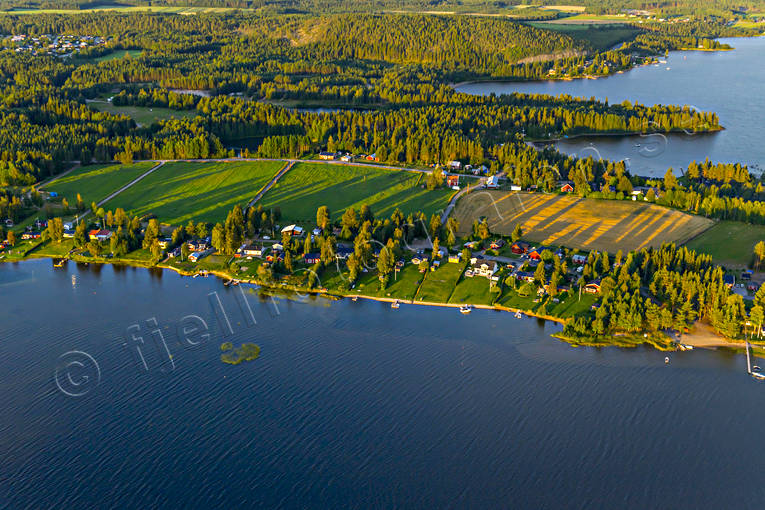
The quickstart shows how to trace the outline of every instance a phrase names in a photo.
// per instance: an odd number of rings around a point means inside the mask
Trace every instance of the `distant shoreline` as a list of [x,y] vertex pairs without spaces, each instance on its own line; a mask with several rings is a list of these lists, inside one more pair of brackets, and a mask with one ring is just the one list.
[[[282,292],[286,296],[290,293],[303,293],[333,299],[353,298],[386,303],[398,302],[399,304],[447,308],[459,308],[466,305],[474,309],[491,310],[515,314],[519,313],[526,318],[535,318],[553,322],[562,325],[567,323],[566,319],[548,315],[538,314],[530,310],[519,309],[496,304],[492,305],[467,303],[446,303],[373,296],[354,293],[331,292],[325,289],[313,289],[291,286],[269,285],[250,278],[238,278],[224,270],[204,270],[206,274],[216,277],[223,281],[231,281],[236,280],[239,284],[252,285],[264,290]],[[561,331],[550,335],[573,346],[616,347],[634,347],[645,344],[649,345],[661,351],[677,351],[679,347],[665,340],[643,334],[617,335],[613,337],[614,341],[609,341],[604,337],[580,338],[566,337]],[[693,332],[684,334],[676,340],[677,344],[690,345],[694,347],[712,349],[724,348],[737,350],[744,348],[744,342],[728,339],[718,334],[705,324],[696,323]],[[193,278],[195,274],[201,275],[200,270],[190,271],[162,263],[151,265],[134,261],[84,260],[64,259],[79,264],[92,264],[134,267],[149,269],[154,268],[173,271],[181,276]],[[0,260],[0,262],[22,262],[26,260],[43,259],[55,260],[62,258],[45,255],[38,256],[32,255],[26,259],[10,261]]]

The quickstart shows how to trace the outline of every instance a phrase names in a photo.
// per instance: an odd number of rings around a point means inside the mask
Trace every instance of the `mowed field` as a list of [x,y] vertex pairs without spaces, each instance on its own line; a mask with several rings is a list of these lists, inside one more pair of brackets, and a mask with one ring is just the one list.
[[535,193],[511,193],[500,191],[479,191],[463,196],[458,202],[454,214],[460,223],[461,235],[469,232],[475,219],[486,217],[492,233],[510,234],[517,223],[522,225],[524,239],[546,245],[555,245],[582,249],[615,252],[620,249],[624,252],[649,247],[655,247],[667,242],[683,243],[711,227],[714,222],[709,219],[642,202],[584,199],[576,196]]
[[742,222],[726,221],[720,221],[707,231],[687,243],[687,247],[698,252],[710,254],[715,262],[725,265],[743,267],[749,265],[753,260],[754,245],[761,241],[765,241],[765,226],[747,224]]
[[237,204],[245,206],[255,195],[286,163],[281,161],[264,161],[262,162],[211,162],[207,163],[181,162],[167,163],[105,204],[105,208],[114,209],[120,206],[131,214],[142,215],[149,213],[155,214],[162,223],[176,225],[188,222],[189,220],[215,222],[224,220],[229,211]]
[[97,202],[105,198],[115,191],[149,170],[157,164],[150,161],[125,165],[119,164],[97,165],[91,165],[80,167],[43,188],[46,191],[52,191],[67,199],[71,206],[75,206],[77,194],[79,194],[88,208],[93,200]]
[[329,208],[333,219],[337,219],[348,207],[353,207],[358,211],[363,204],[369,205],[376,217],[388,216],[397,208],[406,213],[421,211],[429,215],[445,208],[454,191],[445,189],[429,191],[423,187],[426,177],[424,173],[335,164],[309,163],[297,163],[266,194],[260,202],[265,208],[280,207],[283,218],[289,221],[306,222],[315,222],[317,208],[324,205]]

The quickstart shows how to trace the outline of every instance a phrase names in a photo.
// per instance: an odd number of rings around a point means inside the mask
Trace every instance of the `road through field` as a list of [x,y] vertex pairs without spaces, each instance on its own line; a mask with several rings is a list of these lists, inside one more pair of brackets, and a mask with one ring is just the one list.
[[247,207],[252,207],[278,180],[286,173],[290,170],[295,163],[294,159],[293,161],[288,161],[286,165],[280,169],[274,177],[259,191],[257,193],[252,200],[248,203]]
[[135,179],[114,192],[96,204],[100,207],[101,206],[116,196],[132,186],[165,164],[164,160],[159,162],[159,163],[146,172],[139,176]]

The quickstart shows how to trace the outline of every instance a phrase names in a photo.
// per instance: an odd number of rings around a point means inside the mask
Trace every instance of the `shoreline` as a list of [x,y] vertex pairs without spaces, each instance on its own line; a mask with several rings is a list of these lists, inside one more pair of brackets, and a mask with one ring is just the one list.
[[[26,260],[43,259],[61,259],[79,264],[118,265],[137,268],[170,270],[183,277],[192,277],[204,274],[214,276],[224,281],[228,280],[255,286],[261,290],[288,293],[302,293],[339,300],[345,298],[391,303],[396,302],[409,305],[448,308],[458,308],[467,305],[474,309],[489,310],[514,314],[520,313],[525,318],[537,318],[565,326],[567,319],[548,315],[537,314],[533,311],[497,305],[462,303],[446,303],[364,295],[365,294],[335,292],[325,289],[311,289],[282,285],[269,285],[250,278],[236,278],[226,271],[214,269],[201,269],[194,271],[189,271],[167,264],[158,263],[154,265],[127,260],[110,261],[78,260],[70,258],[43,255],[33,256],[11,261],[0,260],[0,263],[9,262],[22,262]],[[691,332],[680,335],[665,335],[669,342],[665,345],[656,337],[644,332],[636,334],[621,334],[610,337],[573,338],[563,335],[561,331],[551,334],[552,337],[576,347],[582,346],[601,347],[636,347],[640,345],[647,345],[661,351],[681,351],[680,345],[689,345],[698,348],[715,350],[722,349],[738,350],[744,348],[745,342],[736,340],[730,340],[718,334],[707,324],[696,322]],[[765,357],[765,347],[761,345],[753,346],[763,348],[763,354],[755,353],[756,356]],[[617,341],[606,341],[610,338]]]

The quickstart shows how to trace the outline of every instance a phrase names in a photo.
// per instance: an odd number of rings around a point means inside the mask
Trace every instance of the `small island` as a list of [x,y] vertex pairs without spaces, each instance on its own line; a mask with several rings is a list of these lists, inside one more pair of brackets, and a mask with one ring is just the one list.
[[251,343],[244,343],[238,347],[234,347],[231,342],[224,342],[220,347],[223,352],[221,355],[221,360],[225,363],[233,365],[237,365],[243,362],[256,360],[260,355],[261,350],[258,345]]

